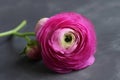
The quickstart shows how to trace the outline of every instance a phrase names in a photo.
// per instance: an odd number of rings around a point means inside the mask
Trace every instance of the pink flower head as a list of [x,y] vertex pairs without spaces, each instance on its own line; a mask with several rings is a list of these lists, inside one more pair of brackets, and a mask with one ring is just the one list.
[[44,64],[50,69],[56,72],[61,73],[66,73],[70,72],[74,70],[79,70],[84,68],[88,66],[93,64],[95,59],[94,56],[95,51],[96,53],[96,37],[93,24],[85,17],[83,15],[71,12],[67,12],[69,13],[61,13],[54,16],[50,17],[42,27],[37,30],[36,35],[36,37],[42,48],[42,56]]

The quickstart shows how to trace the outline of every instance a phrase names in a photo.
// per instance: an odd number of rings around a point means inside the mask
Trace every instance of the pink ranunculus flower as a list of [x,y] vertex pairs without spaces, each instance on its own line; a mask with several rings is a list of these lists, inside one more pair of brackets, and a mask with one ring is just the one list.
[[[42,27],[37,30],[36,35],[36,37],[38,41],[42,48],[42,58],[45,65],[50,69],[56,72],[61,73],[67,73],[75,70],[79,70],[88,67],[88,66],[93,64],[95,60],[94,55],[94,54],[96,51],[96,35],[94,30],[94,26],[93,25],[87,18],[80,14],[72,12],[69,12],[65,13],[61,13],[56,15],[49,18]],[[39,25],[36,26],[39,27]]]

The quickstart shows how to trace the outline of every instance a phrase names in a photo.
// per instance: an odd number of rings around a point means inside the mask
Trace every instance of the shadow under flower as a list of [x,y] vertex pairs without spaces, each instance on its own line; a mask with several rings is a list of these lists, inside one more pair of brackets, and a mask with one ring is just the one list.
[[13,35],[9,36],[3,38],[0,38],[0,45],[2,45],[6,43],[6,42],[10,42],[13,38]]
[[41,75],[48,74],[54,74],[56,73],[50,70],[44,65],[42,61],[37,61],[28,59],[28,57],[27,56],[23,56],[19,55],[19,54],[21,50],[24,46],[23,45],[25,44],[21,43],[23,44],[19,44],[23,47],[18,47],[19,42],[16,46],[16,44],[18,39],[17,39],[12,36],[7,36],[9,37],[6,37],[0,40],[0,45],[6,45],[7,53],[8,51],[7,55],[10,56],[9,59],[12,60],[11,65],[13,66],[14,70],[20,71],[20,74],[22,70],[23,71],[26,73],[31,73],[32,75],[36,75],[36,74],[40,75],[41,73]]
[[16,68],[17,66],[20,70],[21,69],[27,73],[29,72],[30,73],[35,75],[36,74],[40,75],[41,74],[56,74],[56,73],[50,70],[44,65],[42,61],[35,61],[28,59],[25,55],[23,58],[23,56],[19,58],[16,62]]

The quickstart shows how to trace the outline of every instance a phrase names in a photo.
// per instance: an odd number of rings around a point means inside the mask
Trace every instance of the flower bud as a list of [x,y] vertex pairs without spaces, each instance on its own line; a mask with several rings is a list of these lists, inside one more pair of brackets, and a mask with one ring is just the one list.
[[31,44],[27,44],[25,48],[24,49],[23,54],[29,58],[29,59],[34,60],[42,60],[41,52],[41,48],[39,44],[35,41],[31,41]]
[[36,25],[35,29],[35,33],[37,33],[37,32],[46,22],[49,18],[43,18],[39,20]]

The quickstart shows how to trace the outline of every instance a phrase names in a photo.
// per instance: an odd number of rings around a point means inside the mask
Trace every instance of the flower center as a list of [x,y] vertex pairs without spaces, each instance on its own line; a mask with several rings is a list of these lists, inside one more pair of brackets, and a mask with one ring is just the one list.
[[71,47],[74,43],[75,41],[75,35],[71,32],[66,32],[68,33],[64,33],[60,40],[60,42],[62,46],[62,47],[67,48]]
[[65,29],[59,29],[54,32],[51,38],[51,41],[49,43],[54,49],[56,51],[60,51],[62,54],[67,53],[71,53],[73,50],[74,52],[74,50],[77,46],[77,41],[76,37],[77,39],[77,34],[74,30],[67,28],[63,28]]
[[68,34],[64,36],[66,37],[65,38],[64,41],[68,43],[72,41],[72,35]]

